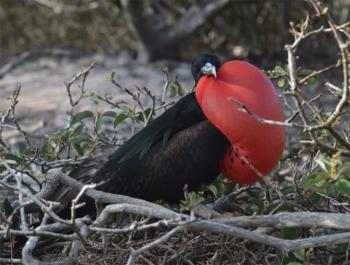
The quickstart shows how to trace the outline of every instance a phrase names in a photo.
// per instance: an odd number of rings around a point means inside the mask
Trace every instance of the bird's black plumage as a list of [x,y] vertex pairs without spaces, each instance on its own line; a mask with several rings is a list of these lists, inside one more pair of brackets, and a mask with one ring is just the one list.
[[193,92],[184,97],[175,105],[153,121],[136,135],[131,138],[111,155],[109,159],[91,178],[91,182],[106,182],[99,189],[109,192],[122,194],[149,200],[163,199],[171,202],[179,200],[183,194],[183,187],[187,184],[190,189],[194,189],[202,184],[210,182],[219,174],[218,161],[222,159],[225,151],[228,146],[228,140],[205,118],[197,103]]
[[[183,197],[183,189],[186,184],[190,190],[198,188],[202,184],[208,183],[215,179],[219,173],[218,162],[222,159],[230,143],[219,130],[206,119],[196,100],[193,92],[184,97],[132,137],[110,155],[107,161],[85,182],[94,183],[102,183],[97,189],[113,193],[127,195],[147,200],[154,200],[161,199],[171,202],[177,201]],[[193,61],[191,70],[196,83],[201,76],[201,69],[208,61],[218,69],[221,65],[216,56],[209,54],[202,54]],[[60,196],[60,202],[64,198],[71,201],[72,192],[66,192],[65,196]],[[80,170],[72,171],[72,175],[80,175]]]

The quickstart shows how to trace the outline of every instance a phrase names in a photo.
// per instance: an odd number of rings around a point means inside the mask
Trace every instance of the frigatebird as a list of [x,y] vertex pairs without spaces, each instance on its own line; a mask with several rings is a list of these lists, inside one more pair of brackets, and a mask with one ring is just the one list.
[[221,64],[217,56],[205,52],[194,59],[191,66],[191,70],[195,83],[195,92],[189,93],[132,137],[110,155],[108,160],[90,177],[89,183],[102,183],[97,189],[108,192],[126,195],[151,201],[161,199],[171,203],[179,201],[183,197],[185,184],[190,191],[196,189],[203,184],[209,183],[215,179],[220,172],[235,182],[244,184],[256,182],[260,176],[245,162],[247,161],[263,174],[267,174],[275,165],[280,158],[284,145],[284,131],[282,127],[261,123],[246,111],[247,109],[265,119],[281,121],[283,117],[281,105],[272,83],[261,71],[251,64],[241,61],[231,61]]

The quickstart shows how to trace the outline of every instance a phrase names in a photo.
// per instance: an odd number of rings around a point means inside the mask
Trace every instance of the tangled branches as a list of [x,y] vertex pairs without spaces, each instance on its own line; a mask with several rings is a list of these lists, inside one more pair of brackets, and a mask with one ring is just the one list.
[[[228,99],[242,111],[242,115],[250,115],[260,122],[298,129],[302,134],[300,144],[304,147],[295,159],[289,156],[269,180],[251,187],[232,187],[227,191],[227,185],[219,178],[215,183],[197,193],[186,193],[186,199],[178,209],[122,195],[106,193],[98,190],[99,183],[86,185],[83,179],[77,179],[66,173],[79,168],[87,175],[91,174],[105,158],[97,153],[119,145],[124,139],[117,136],[115,127],[123,126],[133,134],[148,123],[158,112],[173,104],[172,100],[167,100],[167,94],[182,95],[184,89],[165,69],[166,82],[162,92],[158,97],[145,88],[136,88],[132,90],[122,87],[116,80],[114,73],[111,77],[112,84],[130,97],[130,102],[118,100],[110,95],[99,95],[85,90],[85,84],[94,64],[83,69],[66,84],[70,106],[68,123],[60,132],[48,134],[43,147],[38,148],[29,135],[17,120],[15,110],[18,102],[19,88],[12,94],[10,108],[1,114],[0,125],[0,186],[12,196],[5,203],[0,218],[0,263],[33,264],[77,264],[79,256],[79,251],[91,245],[91,238],[97,235],[101,237],[103,244],[108,245],[111,236],[122,235],[129,240],[142,236],[137,244],[132,246],[125,261],[129,265],[136,264],[139,260],[152,265],[146,254],[157,248],[163,248],[172,255],[171,260],[181,257],[183,263],[194,264],[192,260],[174,250],[175,246],[165,243],[177,238],[192,235],[195,243],[209,235],[224,235],[228,237],[244,239],[241,244],[235,243],[235,249],[244,246],[250,242],[268,246],[274,258],[278,260],[277,248],[286,259],[293,257],[300,261],[309,261],[311,249],[318,258],[320,246],[329,256],[328,263],[339,262],[334,245],[350,242],[350,209],[347,201],[350,196],[350,181],[347,176],[350,141],[347,109],[349,101],[349,23],[337,25],[332,18],[328,9],[316,0],[307,0],[313,10],[300,25],[290,24],[294,42],[285,46],[289,63],[284,67],[277,67],[269,73],[278,79],[278,85],[284,89],[282,94],[289,116],[285,122],[270,121],[258,116],[234,98]],[[320,35],[332,36],[339,49],[339,57],[331,64],[317,70],[307,70],[298,66],[298,47],[310,39]],[[304,89],[313,87],[314,79],[341,68],[342,78],[341,85],[328,81],[320,88],[322,92],[316,95]],[[1,136],[2,130],[13,130],[20,133],[28,148],[17,153]],[[63,217],[58,211],[69,207],[54,199],[56,188],[61,185],[69,187],[73,195],[68,215]],[[63,245],[65,250],[56,261],[42,260],[41,247],[47,245]],[[93,199],[96,206],[96,216],[79,216],[78,211],[84,208],[83,196]],[[77,111],[76,106],[87,97],[96,104],[97,111]],[[318,102],[327,97],[334,105],[324,106]],[[99,104],[107,104],[112,110],[98,111]],[[217,252],[210,257],[213,263],[220,263]],[[215,201],[207,206],[197,204],[209,199]],[[295,232],[294,237],[283,235],[286,230]],[[78,95],[72,92],[79,80]],[[297,251],[308,249],[301,258]],[[143,96],[148,99],[149,104],[144,103]],[[348,259],[346,250],[344,256],[343,261]],[[121,123],[128,120],[126,126]]]

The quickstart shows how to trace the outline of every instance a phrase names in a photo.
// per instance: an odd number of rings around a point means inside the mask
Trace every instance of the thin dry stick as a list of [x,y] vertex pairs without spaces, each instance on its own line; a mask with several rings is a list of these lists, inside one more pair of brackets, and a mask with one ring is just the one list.
[[341,100],[338,103],[334,111],[327,120],[324,125],[326,127],[332,125],[344,107],[347,102],[349,91],[349,65],[347,56],[349,54],[347,46],[338,32],[337,27],[334,22],[333,18],[331,16],[328,11],[323,14],[324,7],[320,1],[312,0],[307,0],[314,8],[317,13],[321,16],[321,14],[326,16],[327,22],[330,27],[334,37],[338,45],[340,51],[342,64],[343,76],[343,85],[342,92],[343,92]]
[[[85,93],[85,82],[88,75],[95,65],[95,63],[93,62],[86,68],[84,68],[72,78],[69,82],[65,84],[67,93],[68,95],[70,104],[72,108],[79,104],[80,100],[84,97]],[[71,91],[71,87],[77,80],[81,78],[82,76],[82,84],[80,87],[81,90],[80,93],[79,97],[75,100],[73,98]]]
[[136,250],[132,250],[128,260],[127,265],[134,265],[137,260],[138,256],[147,251],[168,240],[175,234],[183,230],[184,226],[177,226],[159,238],[151,242]]
[[18,259],[6,258],[1,258],[0,256],[0,264],[23,264],[22,259]]
[[72,201],[71,210],[71,219],[72,225],[75,225],[76,215],[76,210],[81,206],[77,204],[81,198],[88,189],[93,189],[98,185],[94,184],[87,184],[86,186],[85,184],[77,195]]

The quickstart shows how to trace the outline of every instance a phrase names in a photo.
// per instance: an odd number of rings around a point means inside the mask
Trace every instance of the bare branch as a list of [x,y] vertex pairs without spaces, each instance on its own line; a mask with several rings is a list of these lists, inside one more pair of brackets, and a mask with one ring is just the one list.
[[285,228],[291,228],[295,227],[306,228],[313,228],[315,229],[320,227],[325,228],[329,228],[342,230],[346,230],[350,229],[350,215],[344,214],[333,213],[303,212],[281,212],[275,215],[247,216],[242,216],[230,218],[223,218],[211,220],[223,224],[228,224],[241,227],[262,227]]
[[[79,104],[80,100],[84,97],[85,93],[85,82],[88,75],[95,65],[95,63],[93,62],[86,68],[84,68],[72,78],[69,82],[65,84],[69,99],[70,103],[70,104],[72,108]],[[71,91],[71,87],[79,78],[82,78],[82,84],[80,87],[81,90],[80,93],[79,97],[75,100],[73,98]]]
[[350,232],[329,235],[323,236],[319,236],[311,238],[291,240],[281,239],[268,235],[264,235],[257,232],[251,231],[237,227],[230,226],[209,221],[200,221],[187,225],[187,229],[194,231],[205,231],[209,232],[225,234],[235,236],[241,238],[247,239],[251,241],[267,245],[272,246],[283,251],[288,252],[294,251],[300,249],[312,248],[313,247],[327,246],[335,244],[345,243],[350,240]]
[[[22,250],[22,260],[24,265],[72,265],[77,264],[77,261],[80,247],[81,243],[79,239],[75,239],[72,244],[71,248],[67,257],[59,261],[51,262],[46,262],[40,261],[40,260],[33,257],[33,252],[40,238],[36,236],[31,236],[28,240]],[[85,238],[87,238],[88,234],[88,226],[82,223],[77,223],[77,224],[80,229],[80,234]],[[39,226],[38,230],[42,229]]]
[[0,256],[0,263],[9,264],[23,264],[22,259],[17,259],[5,258],[1,258]]

